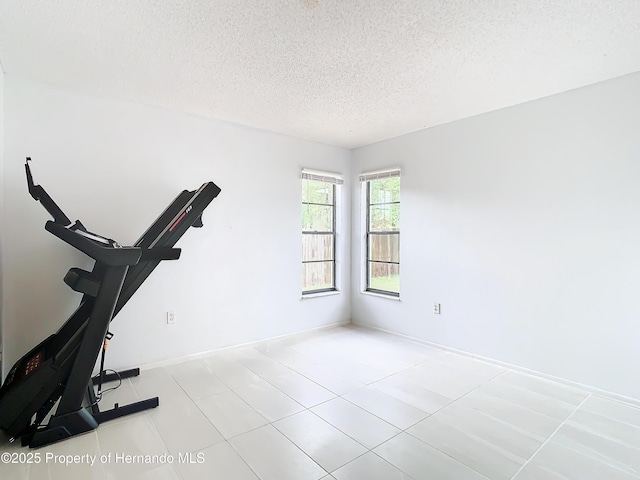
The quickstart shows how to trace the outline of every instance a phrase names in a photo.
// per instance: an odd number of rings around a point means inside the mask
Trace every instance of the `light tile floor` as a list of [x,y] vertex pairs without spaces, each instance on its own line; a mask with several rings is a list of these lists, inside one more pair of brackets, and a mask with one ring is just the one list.
[[[18,463],[0,462],[0,478],[41,480],[124,479],[318,480],[419,480],[424,479],[483,480],[640,480],[640,409],[559,384],[459,355],[423,346],[386,333],[348,326],[311,332],[280,340],[226,350],[205,358],[145,371],[140,377],[125,381],[118,390],[104,394],[103,408],[160,395],[160,408],[100,425],[96,431],[36,450],[27,450],[0,437],[0,451]],[[95,457],[94,465],[85,463]]]

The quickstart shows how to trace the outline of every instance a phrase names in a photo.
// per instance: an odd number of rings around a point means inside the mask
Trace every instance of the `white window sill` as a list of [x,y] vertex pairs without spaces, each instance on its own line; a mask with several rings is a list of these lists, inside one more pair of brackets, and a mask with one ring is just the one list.
[[307,294],[301,296],[301,300],[328,296],[337,295],[341,293],[339,290],[334,290],[332,291],[320,292]]
[[367,290],[359,292],[362,294],[375,297],[382,298],[395,301],[401,301],[400,297],[393,296],[367,291],[365,291]]

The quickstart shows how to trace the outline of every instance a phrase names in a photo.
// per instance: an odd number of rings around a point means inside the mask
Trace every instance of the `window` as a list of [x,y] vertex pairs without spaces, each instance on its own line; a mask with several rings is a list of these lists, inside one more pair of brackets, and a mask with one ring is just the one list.
[[365,291],[399,297],[400,289],[400,173],[398,169],[362,174],[359,179],[363,183],[365,200],[365,252]]
[[302,175],[302,291],[303,295],[337,290],[336,282],[336,199],[339,185],[343,183],[341,176],[333,174],[303,170]]

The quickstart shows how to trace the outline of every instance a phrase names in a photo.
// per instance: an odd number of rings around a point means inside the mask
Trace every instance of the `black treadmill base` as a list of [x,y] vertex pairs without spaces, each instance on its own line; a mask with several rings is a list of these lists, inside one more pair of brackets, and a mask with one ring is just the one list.
[[149,399],[122,406],[116,404],[114,408],[106,411],[95,414],[92,415],[99,424],[118,418],[158,407],[159,405],[159,397],[154,397]]
[[76,435],[88,432],[95,429],[99,424],[88,411],[84,408],[64,415],[55,415],[51,417],[47,426],[37,430],[31,434],[23,437],[22,442],[23,446],[27,445],[32,448],[39,447],[60,441]]
[[[94,382],[100,379],[100,375],[96,375],[91,381],[86,393],[86,401],[88,406],[67,414],[52,416],[47,425],[22,436],[22,446],[27,446],[35,448],[51,444],[81,434],[94,430],[102,423],[129,415],[148,410],[159,406],[159,398],[155,397],[122,406],[116,403],[113,409],[100,411],[94,390]],[[107,375],[102,375],[103,382],[107,382],[137,376],[140,372],[139,368],[136,368]]]
[[[102,375],[102,381],[106,383],[108,382],[134,377],[140,374],[140,368],[131,369],[114,373],[106,374]],[[94,385],[101,380],[101,374],[99,374],[91,378]]]

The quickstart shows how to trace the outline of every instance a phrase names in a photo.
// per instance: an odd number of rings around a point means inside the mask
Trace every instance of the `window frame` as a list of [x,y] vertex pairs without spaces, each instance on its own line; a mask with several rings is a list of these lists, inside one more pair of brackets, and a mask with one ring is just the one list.
[[[371,231],[370,227],[371,215],[371,207],[378,205],[401,205],[401,200],[395,201],[376,203],[371,204],[371,182],[379,179],[396,177],[400,178],[400,170],[396,168],[387,170],[366,173],[360,174],[360,181],[364,189],[363,201],[365,210],[363,218],[364,220],[364,271],[363,292],[390,297],[396,299],[400,299],[400,291],[396,292],[371,287],[370,284],[371,263],[394,265],[398,265],[398,275],[400,275],[400,235],[401,229],[385,231]],[[372,235],[398,235],[398,261],[386,261],[372,260],[370,248]]]
[[331,260],[306,260],[302,259],[302,265],[314,263],[325,263],[332,262],[332,281],[330,287],[322,288],[316,288],[309,290],[300,290],[303,297],[313,296],[318,294],[339,292],[337,275],[338,271],[337,266],[337,252],[338,220],[338,186],[343,183],[341,175],[325,172],[312,171],[303,169],[302,174],[302,186],[304,189],[304,181],[312,180],[326,183],[332,188],[332,203],[329,204],[305,201],[301,203],[302,207],[309,205],[331,206],[332,210],[332,214],[331,219],[333,228],[329,231],[322,231],[312,230],[306,231],[302,228],[302,235],[321,235],[332,235],[332,250],[333,254]]

